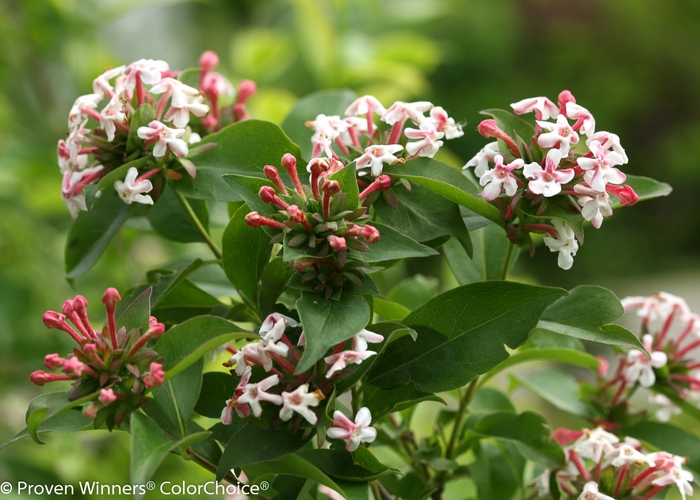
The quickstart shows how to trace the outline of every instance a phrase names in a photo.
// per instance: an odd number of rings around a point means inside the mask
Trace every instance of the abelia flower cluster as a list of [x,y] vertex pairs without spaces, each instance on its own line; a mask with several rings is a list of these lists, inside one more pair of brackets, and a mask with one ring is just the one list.
[[[347,196],[341,190],[339,182],[328,177],[344,168],[343,164],[335,159],[317,158],[312,160],[306,169],[310,172],[310,185],[302,185],[298,175],[295,156],[286,153],[280,162],[292,180],[294,187],[291,193],[282,181],[276,168],[270,165],[264,167],[264,173],[276,186],[263,186],[259,191],[260,199],[278,211],[270,217],[264,217],[255,211],[247,214],[245,222],[252,227],[267,226],[281,231],[272,238],[271,243],[284,243],[287,247],[302,250],[305,256],[290,260],[290,265],[302,273],[301,284],[312,284],[315,290],[321,292],[328,298],[349,280],[359,286],[364,275],[363,267],[368,267],[358,252],[369,252],[369,245],[380,239],[379,231],[371,225],[361,223],[369,218],[365,207],[351,209],[347,208]],[[359,194],[360,200],[364,200],[373,192],[387,189],[392,184],[388,176],[382,175]]]
[[[305,345],[305,337],[302,331],[295,344],[287,334],[287,329],[301,327],[295,319],[274,312],[265,319],[259,330],[260,340],[237,349],[229,346],[232,356],[225,365],[233,367],[240,380],[231,398],[227,400],[220,419],[226,425],[232,424],[235,412],[242,418],[248,418],[251,414],[256,418],[260,418],[266,408],[279,407],[272,425],[277,426],[296,417],[293,424],[296,429],[304,421],[314,426],[320,421],[316,408],[332,392],[334,383],[353,372],[349,365],[358,364],[377,352],[368,350],[368,343],[379,343],[384,340],[383,336],[363,329],[347,341],[339,343],[328,356],[304,373],[295,373]],[[344,439],[348,441],[347,450],[353,451],[363,442],[372,442],[377,432],[370,427],[371,417],[368,409],[364,408],[358,412],[354,423],[337,411],[327,435],[334,439]],[[261,378],[259,369],[265,374]]]
[[[449,116],[443,108],[426,101],[409,103],[395,102],[387,109],[374,96],[366,95],[355,100],[345,111],[345,117],[320,115],[306,125],[314,130],[312,157],[317,158],[325,157],[348,164],[354,161],[360,177],[369,174],[376,178],[381,176],[385,165],[392,165],[418,157],[433,157],[444,144],[443,139],[453,139],[463,136],[462,126]],[[375,122],[375,115],[390,128],[378,126]],[[409,122],[418,128],[405,126]],[[402,157],[405,151],[407,158]]]
[[[200,141],[204,135],[218,130],[223,124],[249,118],[244,103],[255,91],[255,84],[250,81],[241,82],[235,104],[222,108],[222,98],[234,99],[236,93],[231,83],[222,75],[212,70],[218,66],[218,56],[209,50],[200,57],[198,88],[192,87],[179,80],[180,71],[172,70],[165,61],[143,59],[128,65],[107,70],[93,81],[93,93],[78,97],[69,113],[67,138],[58,142],[58,165],[63,176],[62,196],[73,218],[77,218],[79,211],[87,210],[85,190],[117,167],[147,155],[152,156],[157,166],[139,175],[137,168],[129,169],[125,181],[117,181],[114,187],[125,203],[153,204],[153,199],[147,195],[153,188],[149,178],[160,173],[170,178],[179,178],[180,174],[167,168],[172,152],[190,176],[194,177],[196,172],[192,163],[183,159],[190,153],[189,146]],[[137,128],[132,122],[133,115],[145,106],[151,107],[141,116],[151,116],[150,121]],[[144,141],[139,150],[137,139]]]
[[[606,131],[595,131],[595,119],[587,109],[579,105],[572,94],[565,90],[559,95],[558,106],[545,97],[528,98],[511,105],[516,115],[535,112],[536,124],[533,137],[519,137],[511,131],[503,131],[493,118],[481,122],[477,129],[485,137],[499,140],[486,145],[464,168],[474,167],[474,173],[483,187],[482,195],[485,200],[494,202],[504,213],[507,223],[519,219],[519,231],[535,231],[547,234],[543,242],[554,252],[559,252],[558,265],[564,269],[570,269],[579,244],[570,225],[561,218],[553,218],[551,224],[531,223],[523,213],[522,206],[537,207],[536,216],[544,215],[550,204],[554,203],[592,223],[595,228],[600,228],[604,218],[612,216],[611,195],[624,207],[638,202],[638,196],[629,185],[624,185],[627,176],[616,167],[627,164],[628,159],[617,135]],[[508,232],[516,239],[518,231]]]
[[66,359],[55,353],[45,355],[44,365],[51,371],[61,370],[60,374],[37,370],[30,375],[30,380],[38,385],[56,381],[73,381],[74,387],[68,399],[75,400],[92,395],[90,403],[83,407],[83,413],[99,422],[120,426],[126,416],[149,400],[145,396],[149,389],[163,385],[165,372],[156,352],[147,347],[147,343],[160,337],[166,326],[150,316],[149,327],[144,333],[138,328],[116,327],[115,308],[121,299],[116,289],[109,287],[101,299],[106,308],[108,324],[101,330],[94,329],[87,315],[88,301],[81,295],[65,301],[61,312],[47,311],[43,317],[44,324],[49,328],[59,329],[69,334],[78,345]]
[[683,499],[694,493],[692,488],[693,474],[683,469],[686,459],[663,451],[648,453],[644,451],[639,441],[628,436],[621,441],[619,437],[599,427],[595,429],[585,429],[578,431],[559,429],[553,433],[553,437],[563,447],[567,466],[558,470],[547,470],[535,480],[533,485],[537,490],[532,498],[561,498],[561,495],[550,490],[550,485],[555,484],[559,491],[567,498],[581,500],[608,500],[639,499],[648,500],[674,484],[680,492]]

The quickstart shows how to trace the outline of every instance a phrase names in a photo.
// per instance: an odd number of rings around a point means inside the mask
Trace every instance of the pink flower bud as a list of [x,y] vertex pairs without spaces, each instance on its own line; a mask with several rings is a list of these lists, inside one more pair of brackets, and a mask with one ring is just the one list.
[[85,355],[89,357],[91,357],[97,355],[98,350],[96,344],[92,343],[90,343],[83,346],[82,350]]
[[242,121],[250,119],[250,115],[247,110],[244,103],[237,103],[233,106],[232,113],[234,122]]
[[44,359],[44,365],[50,370],[56,370],[59,366],[63,366],[66,360],[60,357],[56,352],[52,354],[47,354]]
[[583,435],[583,432],[564,428],[558,428],[553,432],[551,438],[562,446],[567,445],[574,441]]
[[576,99],[569,90],[563,90],[558,97],[558,104],[560,109],[560,113],[566,115],[566,104],[569,102],[576,104]]
[[245,103],[245,101],[256,93],[256,84],[251,80],[244,80],[239,84],[238,88],[238,92],[237,103]]
[[165,373],[162,368],[162,364],[154,362],[150,363],[150,373],[144,376],[143,381],[146,387],[150,389],[155,386],[158,387],[162,385],[164,381],[164,377]]
[[304,211],[300,209],[297,205],[289,205],[286,210],[289,215],[295,222],[302,223],[307,220]]
[[287,153],[283,155],[281,160],[281,164],[284,169],[288,171],[288,173],[292,170],[296,172],[296,168],[297,160],[291,153]]
[[360,235],[364,238],[367,243],[374,243],[380,239],[380,234],[378,230],[374,227],[369,225],[364,225],[360,231]]
[[307,171],[308,171],[313,175],[318,176],[324,172],[328,171],[330,166],[328,158],[313,158],[307,167]]
[[287,195],[287,191],[279,175],[278,169],[271,165],[266,165],[263,169],[265,176],[275,184],[279,190],[282,195]]
[[115,288],[108,288],[103,295],[102,299],[102,303],[109,307],[113,307],[122,300],[119,293]]
[[341,191],[340,185],[337,181],[325,179],[322,184],[321,188],[326,196],[331,196]]
[[43,321],[46,327],[52,329],[54,328],[59,329],[67,333],[79,344],[84,340],[66,321],[66,317],[64,315],[54,311],[47,311],[43,317]]
[[602,356],[596,356],[596,358],[599,362],[597,369],[598,373],[600,377],[606,377],[608,372],[609,364],[608,359]]
[[99,401],[105,405],[107,405],[117,400],[117,397],[112,388],[108,389],[102,389],[98,398]]
[[347,250],[346,242],[345,238],[336,236],[335,235],[331,235],[327,238],[330,245],[335,252],[338,252]]
[[84,416],[89,418],[94,419],[96,418],[98,411],[102,408],[98,405],[96,404],[91,404],[83,408],[83,414]]
[[165,329],[165,325],[157,321],[155,317],[151,316],[149,319],[149,328],[146,335],[150,338],[158,338],[164,333]]
[[215,51],[207,50],[200,56],[199,61],[199,66],[206,72],[207,72],[215,68],[219,65],[219,57]]
[[486,138],[495,138],[503,140],[517,157],[520,157],[520,153],[515,143],[511,137],[498,127],[496,120],[492,119],[488,119],[482,121],[477,128],[480,134]]
[[69,375],[74,375],[80,377],[83,373],[88,367],[74,356],[69,359],[63,363],[63,372]]
[[250,226],[255,228],[259,227],[262,223],[261,220],[262,222],[263,217],[258,214],[260,213],[255,212],[251,212],[245,216],[245,222]]
[[628,185],[619,186],[607,184],[606,189],[609,193],[618,198],[622,206],[630,206],[635,204],[639,201],[639,197],[632,187]]
[[42,386],[48,382],[64,380],[72,380],[72,378],[66,375],[50,374],[42,370],[37,370],[30,374],[30,380],[37,385]]
[[287,209],[288,205],[278,197],[276,191],[270,186],[262,186],[259,191],[259,196],[263,202],[275,205],[283,209]]

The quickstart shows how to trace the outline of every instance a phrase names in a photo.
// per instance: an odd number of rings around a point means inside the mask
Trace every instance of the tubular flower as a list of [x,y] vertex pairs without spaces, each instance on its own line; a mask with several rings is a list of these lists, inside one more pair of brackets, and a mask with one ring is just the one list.
[[333,426],[327,430],[327,436],[332,439],[342,439],[347,441],[346,450],[352,452],[356,450],[362,442],[371,443],[376,439],[377,433],[376,429],[370,426],[372,418],[368,408],[364,407],[357,412],[354,422],[347,417],[340,411],[335,411],[332,420]]

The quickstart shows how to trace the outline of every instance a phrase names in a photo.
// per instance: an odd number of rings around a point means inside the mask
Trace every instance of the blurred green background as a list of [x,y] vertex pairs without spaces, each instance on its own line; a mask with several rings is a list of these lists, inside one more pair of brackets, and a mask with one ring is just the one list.
[[[602,284],[619,293],[649,294],[659,285],[676,294],[690,293],[689,303],[700,311],[700,216],[700,168],[696,165],[700,154],[700,2],[677,0],[586,0],[235,0],[181,1],[171,0],[0,0],[0,343],[0,443],[22,428],[26,404],[42,390],[29,383],[28,373],[41,367],[44,354],[70,350],[69,339],[44,329],[40,316],[48,309],[56,309],[77,290],[95,304],[90,315],[100,320],[99,296],[108,285],[125,290],[141,281],[146,270],[183,255],[206,252],[196,245],[174,247],[135,229],[126,229],[96,268],[70,286],[63,277],[62,252],[70,217],[60,198],[60,177],[55,156],[56,142],[66,134],[67,113],[76,96],[90,92],[92,79],[106,68],[144,58],[165,59],[173,69],[194,66],[201,52],[210,48],[221,55],[221,71],[235,83],[247,77],[257,81],[259,92],[250,102],[252,116],[279,122],[297,98],[320,88],[350,87],[360,93],[373,93],[388,106],[393,100],[430,100],[443,107],[458,121],[466,122],[464,138],[447,143],[450,152],[441,158],[459,167],[475,154],[486,141],[476,131],[480,109],[502,107],[526,97],[545,95],[554,100],[562,89],[568,89],[595,115],[598,129],[618,133],[631,161],[624,171],[671,183],[673,195],[619,211],[598,230],[590,228],[571,272],[556,268],[556,256],[541,247],[533,260],[522,257],[517,274],[540,283],[568,287],[581,283]],[[92,479],[107,483],[128,483],[128,435],[97,432],[71,436],[50,436],[44,447],[23,440],[0,451],[0,479],[58,483]],[[171,456],[158,476],[209,479],[200,469]],[[410,272],[440,275],[440,261],[412,263],[396,272],[393,281]]]

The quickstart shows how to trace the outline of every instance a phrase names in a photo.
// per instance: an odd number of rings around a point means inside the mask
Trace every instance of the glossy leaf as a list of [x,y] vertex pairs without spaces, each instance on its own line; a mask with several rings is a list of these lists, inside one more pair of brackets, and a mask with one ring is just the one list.
[[[462,285],[481,281],[500,280],[508,253],[508,248],[511,244],[502,228],[495,224],[489,224],[485,226],[470,232],[474,250],[472,258],[468,255],[457,241],[451,240],[445,243],[442,248],[448,264],[458,282]],[[508,266],[509,271],[513,269],[520,251],[516,247],[511,254]]]
[[246,475],[253,480],[257,477],[274,474],[281,474],[310,479],[318,483],[329,487],[339,492],[342,492],[341,487],[337,484],[325,473],[316,465],[297,454],[289,453],[274,460],[264,462],[246,466]]
[[333,449],[301,450],[295,454],[314,464],[334,479],[341,479],[353,481],[370,481],[385,474],[391,470],[384,465],[366,448],[362,446],[352,453],[347,451],[343,442],[342,447],[333,445]]
[[27,433],[36,443],[44,444],[38,437],[39,430],[44,423],[51,421],[51,419],[64,414],[88,401],[95,399],[98,393],[93,393],[79,399],[71,400],[69,397],[72,391],[67,389],[67,391],[46,393],[34,398],[30,404],[26,415]]
[[592,416],[590,410],[582,401],[579,395],[579,387],[577,381],[570,375],[562,371],[549,369],[539,372],[524,378],[511,374],[511,380],[513,384],[521,385],[544,399],[559,409],[581,417],[588,417]]
[[343,293],[338,301],[324,299],[321,295],[304,292],[301,297],[296,303],[296,308],[305,332],[306,344],[302,357],[297,367],[297,372],[301,373],[307,370],[323,357],[328,349],[350,338],[361,330],[370,322],[370,307],[361,295]]
[[76,221],[71,224],[67,237],[64,257],[66,277],[72,279],[85,273],[92,268],[99,259],[113,238],[125,222],[132,207],[124,203],[119,196],[113,193],[106,193],[96,200],[92,210],[88,212],[81,211]]
[[648,355],[641,342],[633,333],[618,325],[609,324],[622,316],[624,310],[619,300],[613,293],[606,289],[598,286],[583,285],[572,289],[569,295],[558,300],[543,313],[537,328],[585,340],[614,345],[618,345],[640,350]]
[[564,464],[564,455],[562,450],[555,442],[550,439],[550,432],[547,427],[546,421],[538,414],[531,412],[516,414],[509,411],[489,413],[469,423],[468,436],[488,437],[513,443],[524,457],[545,467],[555,467]]
[[315,132],[304,124],[308,121],[313,121],[320,114],[344,116],[345,109],[352,103],[356,96],[351,90],[323,90],[308,95],[299,100],[282,123],[282,128],[291,140],[301,147],[302,155],[305,159],[310,159],[312,151],[311,137]]
[[168,293],[152,310],[152,314],[161,322],[169,326],[182,323],[194,317],[198,316],[211,314],[215,308],[223,305],[217,298],[200,288],[187,278],[171,289]]
[[433,401],[445,404],[444,400],[436,395],[418,390],[412,382],[407,384],[393,389],[383,389],[379,387],[371,385],[364,386],[363,395],[363,405],[369,408],[374,420],[376,420],[387,414],[403,410],[425,401]]
[[454,236],[461,244],[467,253],[472,253],[472,243],[458,205],[429,189],[418,185],[413,185],[410,193],[402,184],[393,188],[398,200],[398,206],[393,208],[387,204],[383,197],[379,197],[373,206],[378,214],[384,222],[406,235],[420,242],[426,242],[445,235]]
[[187,434],[187,423],[194,408],[199,398],[203,378],[202,373],[204,361],[200,359],[186,369],[164,381],[162,386],[153,388],[152,393],[154,400],[177,430],[180,438],[184,438]]
[[223,318],[212,316],[200,316],[191,319],[170,329],[158,340],[154,348],[158,353],[164,357],[164,368],[166,372],[166,379],[173,377],[193,364],[205,354],[216,347],[234,339],[254,337],[251,333],[243,331],[233,323]]
[[444,197],[500,225],[503,225],[503,216],[499,210],[478,196],[476,186],[458,170],[438,161],[428,158],[418,158],[401,165],[395,165],[386,168],[384,173],[397,176],[419,184],[434,191]]
[[347,201],[346,210],[354,210],[360,207],[359,192],[356,175],[356,167],[354,163],[350,163],[343,168],[343,169],[328,177],[328,179],[337,181],[340,185],[342,192],[346,195]]
[[226,405],[226,401],[232,397],[236,386],[233,376],[229,373],[221,372],[208,372],[203,374],[203,380],[201,390],[194,411],[203,416],[219,419]]
[[[179,447],[186,448],[192,444],[206,439],[211,433],[205,431],[190,435],[180,441],[173,441],[166,436],[159,427],[157,423],[147,416],[139,412],[134,412],[131,417],[130,429],[132,437],[132,445],[130,475],[131,483],[137,485],[144,485],[150,480],[165,458],[170,452]],[[135,493],[137,499],[142,498],[146,491]]]
[[227,277],[249,304],[254,304],[257,309],[257,296],[258,284],[270,258],[272,247],[269,242],[269,238],[264,231],[248,226],[245,222],[245,217],[250,211],[247,206],[242,206],[233,215],[223,234],[222,243],[223,268]]
[[263,177],[263,167],[268,164],[279,167],[282,156],[289,152],[299,159],[301,155],[301,151],[278,126],[270,122],[255,120],[246,120],[229,125],[218,132],[205,137],[198,146],[214,142],[216,146],[192,159],[197,168],[197,176],[193,179],[187,175],[172,183],[180,193],[192,198],[211,199],[219,201],[236,201],[240,199],[220,177],[224,174],[235,174],[258,177]]
[[504,456],[503,449],[492,442],[482,441],[474,446],[475,461],[470,466],[471,476],[476,485],[479,500],[500,500],[513,498],[521,483],[520,478],[510,465],[510,460]]
[[[163,192],[155,205],[149,212],[147,217],[155,231],[161,236],[169,240],[186,243],[191,242],[203,242],[203,238],[192,221],[172,188],[166,188]],[[205,201],[191,198],[188,202],[204,228],[208,230],[209,222],[209,211]]]
[[[627,175],[627,178],[624,184],[632,187],[639,197],[639,201],[642,201],[668,195],[672,192],[672,188],[669,184],[657,181],[651,178],[641,176]],[[610,204],[614,208],[620,206],[619,201],[616,201]]]
[[138,329],[142,333],[146,332],[149,326],[151,307],[152,287],[147,287],[137,296],[131,300],[131,296],[120,303],[126,305],[123,311],[116,317],[116,327],[117,331],[124,327],[128,333],[133,329]]
[[484,383],[493,376],[514,365],[530,361],[539,361],[541,360],[562,362],[576,366],[592,369],[596,369],[599,363],[599,361],[588,353],[576,350],[563,348],[548,348],[540,349],[534,348],[519,351],[513,354],[507,359],[488,372],[481,380],[480,383]]
[[285,284],[294,273],[294,270],[289,270],[287,264],[280,258],[275,258],[266,265],[261,277],[261,283],[259,295],[259,301],[261,317],[265,317],[275,311],[275,305],[279,296],[285,291]]
[[[40,434],[49,433],[61,433],[78,431],[94,427],[94,420],[83,415],[81,411],[70,411],[54,416],[41,422],[35,430],[35,438]],[[30,436],[29,429],[25,428],[0,445],[0,449],[14,442]]]
[[416,310],[401,322],[418,333],[416,342],[406,337],[391,344],[376,362],[369,378],[370,383],[388,389],[414,381],[418,390],[426,392],[439,392],[461,387],[478,375],[488,371],[509,357],[504,345],[514,349],[523,343],[546,307],[567,292],[561,289],[541,287],[508,282],[483,282],[464,286],[445,292]]
[[380,240],[369,245],[370,251],[358,253],[364,261],[369,263],[388,261],[398,259],[438,255],[437,251],[416,241],[388,226],[377,222],[372,222],[371,225],[378,229],[380,233]]

